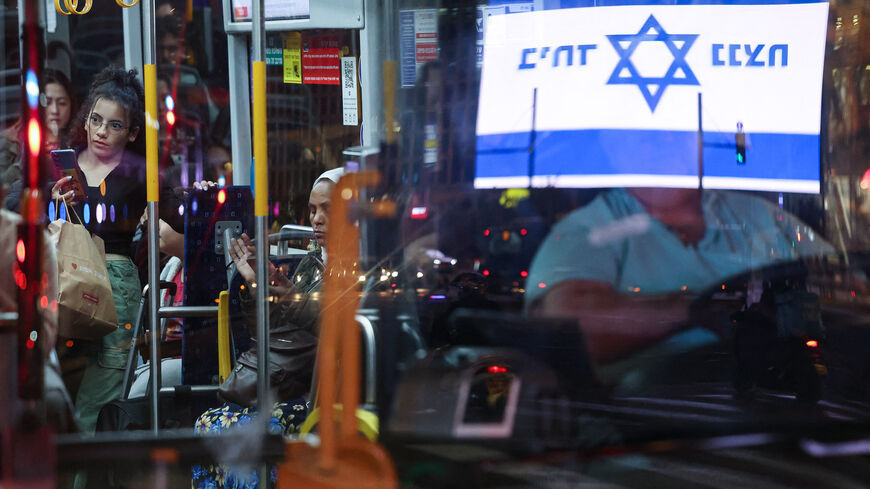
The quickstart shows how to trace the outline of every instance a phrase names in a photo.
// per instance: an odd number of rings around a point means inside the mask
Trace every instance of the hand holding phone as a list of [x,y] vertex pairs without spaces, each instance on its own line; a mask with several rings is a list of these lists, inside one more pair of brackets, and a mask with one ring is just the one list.
[[71,199],[75,201],[84,201],[87,199],[85,191],[85,180],[77,164],[75,151],[71,149],[66,149],[62,150],[55,150],[50,152],[51,157],[55,164],[63,173],[64,177],[57,181],[52,190],[52,200],[62,199],[66,200]]

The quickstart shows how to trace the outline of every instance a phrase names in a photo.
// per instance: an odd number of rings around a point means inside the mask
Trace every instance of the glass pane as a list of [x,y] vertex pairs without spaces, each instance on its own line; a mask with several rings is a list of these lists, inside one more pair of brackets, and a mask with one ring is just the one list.
[[[58,16],[49,3],[30,44],[21,40],[18,4],[4,3],[0,70],[0,179],[10,189],[0,221],[0,263],[9,278],[0,295],[3,400],[39,396],[39,371],[45,379],[44,400],[0,406],[0,432],[33,467],[22,479],[53,473],[55,486],[94,484],[163,480],[206,487],[247,485],[258,468],[295,484],[291,453],[330,446],[321,423],[332,401],[323,382],[334,380],[338,418],[358,400],[355,429],[390,455],[360,466],[386,465],[406,487],[573,487],[591,483],[612,486],[727,486],[862,485],[867,398],[868,202],[867,128],[870,85],[864,5],[852,1],[394,0],[382,2],[278,2],[265,39],[268,187],[254,188],[253,143],[250,1],[169,1],[156,4],[156,75],[160,190],[159,259],[161,307],[196,307],[159,320],[162,381],[160,439],[150,433],[150,325],[143,290],[149,280],[145,166],[141,20],[113,2],[99,2],[85,15]],[[254,430],[260,345],[270,352],[270,429]],[[75,323],[64,287],[73,270],[106,279],[102,290],[73,290],[92,317]],[[67,254],[57,230],[76,221],[83,232]],[[267,194],[267,214],[259,241],[253,203],[258,191]],[[269,339],[257,337],[257,310],[269,312]],[[218,325],[218,306],[228,306],[228,329]],[[26,221],[31,202],[40,203],[33,227]],[[266,263],[266,283],[256,280],[256,263]],[[338,449],[339,468],[351,464]],[[94,247],[93,264],[80,261]]]

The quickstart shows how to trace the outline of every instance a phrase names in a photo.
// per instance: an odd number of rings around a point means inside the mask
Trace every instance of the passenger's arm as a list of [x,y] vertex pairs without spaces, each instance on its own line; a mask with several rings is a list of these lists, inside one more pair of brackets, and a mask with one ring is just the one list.
[[11,184],[8,188],[8,192],[5,199],[5,203],[1,207],[3,207],[14,212],[20,212],[20,203],[23,181],[19,178],[11,183]]
[[618,360],[673,334],[688,324],[690,299],[686,294],[630,295],[616,293],[609,284],[587,280],[568,280],[556,284],[535,302],[529,310],[530,315],[556,317],[570,317],[578,320],[591,355],[596,363],[606,363]]
[[179,207],[184,205],[185,199],[184,193],[179,189],[162,182],[159,189],[159,194],[158,211],[161,220],[166,222],[173,230],[180,234],[184,234],[184,220],[183,213],[179,213]]
[[[179,213],[179,206],[184,205],[187,193],[187,189],[181,188],[175,176],[170,177],[166,176],[161,182],[159,189],[159,210],[160,218],[166,222],[175,231],[183,234],[184,230],[184,222],[183,213]],[[215,182],[203,180],[202,182],[193,182],[193,188],[200,190],[204,190],[218,186]]]

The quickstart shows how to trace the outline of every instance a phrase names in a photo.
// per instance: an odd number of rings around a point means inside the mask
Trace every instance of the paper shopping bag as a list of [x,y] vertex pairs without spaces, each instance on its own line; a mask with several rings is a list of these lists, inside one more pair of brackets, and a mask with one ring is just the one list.
[[92,235],[83,225],[63,220],[55,220],[48,225],[49,241],[57,249],[58,279],[58,321],[59,335],[70,338],[93,339],[101,337],[118,329],[118,321],[112,293],[112,288],[107,271],[103,239]]

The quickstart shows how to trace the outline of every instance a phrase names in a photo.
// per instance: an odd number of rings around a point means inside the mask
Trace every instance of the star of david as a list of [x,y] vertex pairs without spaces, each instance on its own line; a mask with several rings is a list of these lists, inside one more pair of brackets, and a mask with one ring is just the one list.
[[[620,59],[607,82],[614,85],[625,84],[633,84],[638,86],[652,112],[654,112],[667,86],[672,85],[698,85],[700,84],[684,58],[699,35],[696,34],[668,34],[652,14],[636,34],[606,35],[610,42],[619,55]],[[630,59],[641,42],[663,42],[674,58],[664,77],[642,77]]]

